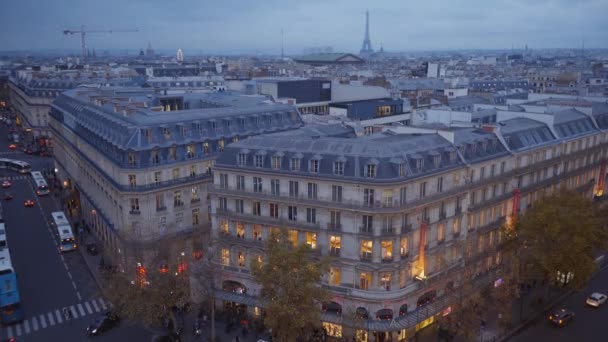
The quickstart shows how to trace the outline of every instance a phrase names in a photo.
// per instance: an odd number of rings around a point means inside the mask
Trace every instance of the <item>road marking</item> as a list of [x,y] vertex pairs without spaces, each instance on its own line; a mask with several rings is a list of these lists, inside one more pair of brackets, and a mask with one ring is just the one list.
[[88,312],[88,314],[92,314],[93,312],[89,303],[90,302],[85,302],[84,304]]
[[54,317],[52,312],[49,312],[47,315],[49,322],[50,326],[54,326],[55,324],[55,322]]
[[77,318],[79,317],[75,307],[73,306],[74,305],[70,306],[70,311],[72,312],[72,316],[74,316],[71,318]]
[[43,314],[39,316],[40,322],[42,329],[46,328],[47,326],[46,320],[44,314]]
[[14,337],[13,331],[13,327],[11,326],[7,326],[7,337],[10,339]]
[[57,321],[58,323],[59,324],[63,322],[62,316],[60,312],[58,311],[60,310],[56,310],[55,312]]
[[78,290],[76,293],[79,301],[82,301],[82,298]]
[[72,280],[73,278],[70,271],[67,272],[69,278]]
[[64,263],[66,262],[63,263],[66,270],[67,272],[69,270],[67,264]]
[[30,325],[28,320],[26,320],[22,323],[24,324],[24,328],[25,334],[29,334],[30,332]]
[[35,317],[32,317],[32,327],[34,331],[37,331],[39,328],[38,324],[37,317],[33,316]]
[[84,316],[86,315],[83,307],[82,304],[78,303],[77,305],[80,315],[80,316]]
[[18,324],[15,327],[16,331],[16,335],[19,336],[21,336],[22,335],[21,326],[22,325]]
[[98,299],[103,310],[107,310],[107,307],[103,299],[104,298],[100,298]]
[[99,306],[98,306],[96,301],[95,300],[91,300],[91,304],[92,303],[95,310],[95,312],[99,312],[100,311]]
[[72,281],[72,282],[73,287],[76,291],[77,289],[76,285],[74,281]]

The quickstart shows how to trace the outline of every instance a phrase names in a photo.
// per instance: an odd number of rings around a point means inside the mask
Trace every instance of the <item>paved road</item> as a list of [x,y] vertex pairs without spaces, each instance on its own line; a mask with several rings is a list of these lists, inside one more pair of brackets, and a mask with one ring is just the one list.
[[[8,242],[21,293],[22,303],[26,318],[24,322],[12,326],[0,327],[0,340],[9,336],[28,341],[83,341],[86,327],[105,311],[109,305],[101,296],[96,285],[79,252],[61,253],[58,248],[56,233],[50,224],[50,212],[57,210],[57,205],[52,195],[39,197],[35,195],[31,176],[0,169],[0,179],[10,179],[13,184],[10,189],[0,189],[0,194],[9,191],[14,195],[14,199],[2,203]],[[5,139],[8,131],[6,125],[0,124],[0,157],[23,160],[31,164],[33,170],[52,169],[52,159],[8,151],[8,143]],[[100,341],[150,341],[151,334],[145,330],[128,324],[123,325],[98,339]],[[67,322],[60,313],[63,307],[71,307],[75,317]],[[27,199],[33,199],[36,203],[35,207],[25,208],[23,202]]]
[[514,342],[541,341],[550,341],[554,342],[567,341],[605,341],[605,328],[608,321],[608,305],[598,308],[589,307],[585,304],[585,300],[588,294],[595,292],[599,292],[608,293],[608,270],[604,269],[591,281],[585,289],[571,296],[557,306],[559,308],[564,307],[574,311],[576,315],[574,320],[567,326],[560,328],[551,325],[546,317],[542,317],[532,326],[528,328],[510,340]]

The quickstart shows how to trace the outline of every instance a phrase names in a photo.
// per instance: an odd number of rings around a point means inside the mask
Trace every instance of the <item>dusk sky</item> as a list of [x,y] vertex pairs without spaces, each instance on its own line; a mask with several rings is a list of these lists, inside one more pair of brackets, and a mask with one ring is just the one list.
[[608,40],[608,1],[604,0],[425,0],[421,1],[387,0],[366,1],[358,0],[215,0],[5,0],[2,5],[3,13],[0,23],[0,50],[80,49],[79,36],[63,36],[62,30],[79,28],[81,23],[94,30],[138,28],[136,33],[97,33],[88,35],[88,46],[99,51],[109,49],[129,49],[133,51],[143,48],[150,42],[155,49],[183,49],[186,55],[189,51],[227,52],[280,52],[281,28],[285,31],[285,48],[288,53],[301,53],[303,48],[311,47],[332,46],[336,51],[358,52],[363,41],[365,9],[370,11],[371,40],[374,49],[379,49],[381,43],[386,51],[465,49],[477,48],[502,49],[527,45],[532,48],[580,47],[584,38],[586,47],[606,48]]

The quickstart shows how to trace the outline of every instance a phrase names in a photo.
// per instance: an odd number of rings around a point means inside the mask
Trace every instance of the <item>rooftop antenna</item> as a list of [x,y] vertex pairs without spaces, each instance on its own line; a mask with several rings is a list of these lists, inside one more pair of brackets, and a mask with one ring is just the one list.
[[282,27],[281,30],[281,59],[284,59],[284,31]]

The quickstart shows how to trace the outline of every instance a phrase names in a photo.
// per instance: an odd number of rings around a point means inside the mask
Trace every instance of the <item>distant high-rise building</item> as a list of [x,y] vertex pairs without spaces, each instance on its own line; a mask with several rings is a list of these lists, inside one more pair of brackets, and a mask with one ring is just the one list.
[[184,57],[183,52],[181,48],[180,47],[177,51],[176,59],[178,62],[182,62],[184,61]]
[[146,51],[146,56],[150,57],[154,56],[155,52],[152,47],[150,42],[149,41]]
[[362,47],[360,51],[360,55],[369,55],[374,53],[371,43],[369,31],[369,11],[366,11],[366,22],[365,35]]

